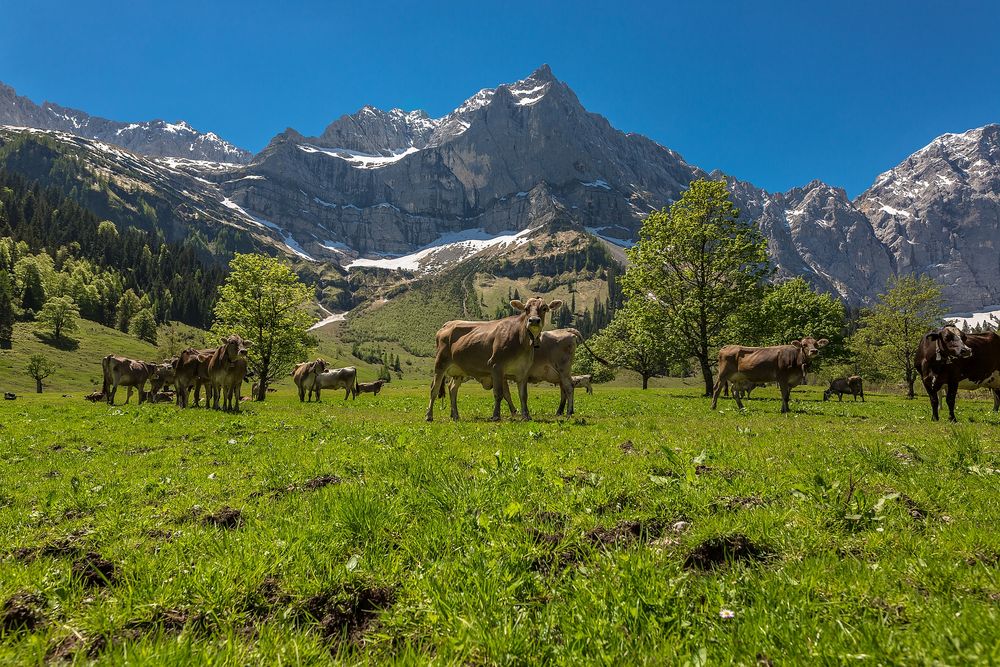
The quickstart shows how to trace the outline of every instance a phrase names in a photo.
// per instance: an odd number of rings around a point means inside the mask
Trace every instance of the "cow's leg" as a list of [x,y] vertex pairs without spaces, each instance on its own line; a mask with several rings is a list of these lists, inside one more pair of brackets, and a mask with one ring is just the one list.
[[519,397],[522,410],[522,419],[530,422],[531,418],[528,407],[528,382],[526,377],[523,381],[518,382]]
[[941,385],[937,383],[933,378],[929,377],[923,380],[923,382],[930,401],[932,412],[932,421],[939,421],[939,399],[938,395]]
[[841,402],[842,402],[843,392],[838,392],[838,401]]
[[566,416],[571,416],[574,412],[574,388],[567,376],[561,379],[560,387],[561,391],[561,397],[560,408],[557,412],[557,416],[561,415],[563,410],[564,404],[566,409]]
[[131,386],[127,386],[127,395],[125,403],[126,405],[129,404],[131,396],[133,392],[133,387]]
[[713,392],[713,398],[711,408],[714,411],[717,407],[717,400],[724,387],[728,391],[728,379],[723,373],[725,372],[720,370],[720,375],[715,385]]
[[297,386],[299,398],[300,398],[300,402],[305,402],[305,389],[303,384],[299,383]]
[[952,422],[957,422],[957,419],[955,415],[955,406],[958,388],[958,381],[948,383],[946,391],[946,400],[949,410],[949,420]]
[[863,389],[862,389],[859,391],[861,399],[864,404],[865,400]]
[[786,382],[779,382],[779,386],[782,400],[781,414],[790,412],[789,405],[789,401],[791,386]]
[[233,408],[236,413],[241,413],[241,383],[233,387]]
[[321,400],[321,387],[317,384],[314,388],[316,402],[320,402]]
[[500,421],[501,404],[503,399],[504,387],[506,383],[504,376],[503,368],[499,365],[494,365],[491,372],[492,386],[494,397],[494,409],[490,421]]
[[994,404],[993,411],[996,412],[1000,411],[1000,390],[994,388],[993,392],[994,398]]
[[448,389],[449,401],[451,409],[451,419],[458,421],[457,399],[460,387],[462,382],[456,378],[448,384]]
[[[430,399],[427,411],[425,417],[426,421],[433,421],[433,410],[434,402],[441,391],[445,378],[444,367],[440,364],[436,364],[435,375],[430,387]],[[457,413],[457,404],[453,408],[453,419]]]
[[509,408],[512,417],[517,414],[511,395],[510,391],[509,382],[506,380],[503,384],[504,394],[504,398]]
[[345,396],[344,400],[346,403],[347,399],[351,396],[351,390],[350,386],[346,386],[345,389]]

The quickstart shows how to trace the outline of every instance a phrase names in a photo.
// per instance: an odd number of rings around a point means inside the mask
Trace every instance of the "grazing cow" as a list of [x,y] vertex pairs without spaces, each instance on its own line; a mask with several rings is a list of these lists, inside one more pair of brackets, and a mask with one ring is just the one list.
[[[788,402],[791,388],[803,383],[811,360],[819,353],[819,349],[829,344],[827,339],[816,340],[808,337],[787,345],[768,347],[748,347],[736,345],[724,346],[719,352],[719,377],[715,385],[713,393],[712,410],[716,408],[718,398],[726,382],[732,382],[735,388],[739,384],[776,382],[781,392],[782,400],[781,413],[789,412]],[[740,392],[734,389],[733,396],[739,408],[743,409]]]
[[311,386],[306,385],[310,400],[314,391],[316,395],[316,400],[320,401],[321,389],[345,389],[345,402],[348,397],[356,398],[357,394],[357,371],[355,367],[351,366],[338,369],[330,369],[313,375],[315,379]]
[[585,374],[587,375],[571,376],[571,383],[574,389],[584,387],[587,394],[593,394],[592,381],[592,374]]
[[134,388],[139,392],[139,403],[144,402],[146,382],[155,375],[156,365],[138,360],[133,360],[113,355],[108,355],[102,359],[103,381],[102,392],[106,396],[108,404],[113,405],[118,386],[127,386],[126,405],[130,400]]
[[988,388],[994,392],[994,411],[1000,410],[1000,336],[994,333],[967,334],[953,326],[947,326],[925,335],[921,340],[915,355],[915,364],[930,399],[933,421],[939,420],[939,401],[938,394],[941,388],[947,384],[946,398],[950,421],[955,421],[955,403],[958,389],[973,389]]
[[220,409],[220,398],[222,398],[222,410],[240,412],[239,408],[241,387],[246,375],[248,362],[247,356],[250,342],[243,340],[238,334],[232,334],[221,339],[222,343],[214,352],[208,361],[207,372],[211,385],[211,395],[214,409]]
[[211,385],[208,373],[208,363],[216,349],[206,349],[198,350],[190,348],[181,352],[172,362],[176,392],[176,403],[178,407],[187,407],[189,398],[189,391],[194,387],[194,405],[198,407],[202,387],[206,387],[206,408],[210,406]]
[[298,394],[301,402],[305,402],[305,396],[307,389],[309,392],[309,400],[312,401],[312,393],[316,380],[316,375],[326,371],[326,362],[321,359],[316,359],[315,361],[298,363],[292,373],[294,383],[298,390]]
[[95,391],[83,397],[88,401],[95,402],[102,401],[106,399],[104,392],[100,391]]
[[384,380],[378,380],[370,383],[358,383],[356,386],[356,394],[367,393],[372,393],[377,396],[386,381]]
[[842,401],[842,397],[844,393],[850,393],[856,402],[859,395],[864,403],[863,382],[861,376],[853,375],[847,378],[839,378],[831,380],[828,389],[824,391],[823,400],[826,401],[834,394],[838,394],[838,400]]
[[4,395],[4,400],[6,400],[11,401],[16,400],[16,394],[15,394],[11,392],[5,392]]
[[[498,421],[507,377],[513,378],[518,384],[522,419],[530,419],[527,401],[527,387],[536,349],[540,347],[542,330],[546,313],[557,310],[563,303],[558,299],[547,304],[540,298],[534,297],[525,302],[518,300],[511,301],[511,305],[519,314],[493,321],[453,321],[445,323],[436,335],[435,377],[431,385],[430,398],[426,419],[432,422],[434,400],[442,392],[445,379],[471,377],[492,388],[494,393],[494,409],[491,421]],[[457,397],[457,385],[450,392],[452,419],[458,420]]]

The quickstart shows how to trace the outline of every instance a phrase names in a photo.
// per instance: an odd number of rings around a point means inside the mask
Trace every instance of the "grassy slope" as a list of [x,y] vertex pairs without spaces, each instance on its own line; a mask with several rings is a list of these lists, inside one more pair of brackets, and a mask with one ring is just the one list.
[[[959,664],[1000,662],[1000,559],[997,418],[985,400],[960,403],[961,424],[929,423],[927,402],[872,395],[867,403],[822,403],[818,387],[796,390],[792,415],[780,416],[774,392],[765,391],[740,415],[727,400],[716,413],[691,389],[596,389],[595,396],[578,395],[576,420],[555,421],[556,391],[533,391],[537,422],[488,424],[489,396],[479,388],[462,390],[463,422],[423,423],[424,390],[391,385],[378,397],[300,405],[287,389],[238,416],[152,405],[109,408],[51,394],[0,404],[0,598],[0,606],[19,590],[38,594],[39,626],[0,638],[0,662],[37,662],[57,647],[113,663],[155,661],[161,664],[311,662],[337,655],[350,662],[530,663],[565,662],[756,664],[760,655],[777,663]],[[707,539],[739,532],[769,550],[771,558],[703,571],[685,567],[686,557]],[[101,555],[117,567],[111,586],[84,586],[70,568],[87,550]],[[230,531],[205,522],[204,516],[228,505],[241,510],[246,523]],[[303,482],[321,475],[338,475],[342,483],[309,490]],[[58,546],[32,559],[15,548]]]

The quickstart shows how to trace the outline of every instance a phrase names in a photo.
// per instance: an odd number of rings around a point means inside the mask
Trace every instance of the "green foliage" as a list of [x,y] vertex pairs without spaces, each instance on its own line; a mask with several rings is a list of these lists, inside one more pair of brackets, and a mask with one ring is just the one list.
[[156,321],[150,308],[143,308],[136,313],[130,320],[128,330],[130,334],[153,345],[157,345],[157,330]]
[[37,316],[36,321],[50,330],[54,339],[61,340],[64,334],[74,332],[77,328],[77,320],[79,316],[79,308],[71,298],[66,296],[53,297],[46,302]]
[[13,330],[15,319],[13,284],[10,272],[6,264],[0,261],[0,349],[10,349],[12,345]]
[[633,308],[657,313],[655,319],[664,323],[667,331],[685,332],[676,339],[676,352],[683,357],[696,357],[700,363],[707,394],[711,392],[714,350],[723,342],[720,338],[731,315],[745,304],[759,298],[763,279],[770,274],[766,241],[755,226],[742,222],[723,181],[696,180],[670,209],[652,213],[646,218],[640,231],[640,241],[627,252],[631,263],[623,279],[624,292]]
[[31,319],[42,308],[46,300],[46,293],[42,278],[42,272],[38,261],[31,257],[24,257],[15,264],[15,273],[20,294],[20,307]]
[[236,254],[230,264],[230,274],[221,288],[219,299],[215,309],[216,318],[212,332],[223,337],[235,332],[251,344],[249,351],[249,366],[256,376],[258,385],[257,400],[263,401],[266,396],[266,388],[278,378],[290,373],[294,365],[305,358],[312,342],[307,329],[316,321],[305,309],[312,296],[312,291],[285,265],[275,258],[254,254]]
[[677,344],[668,333],[668,318],[662,309],[640,306],[640,299],[632,299],[617,311],[610,324],[590,341],[591,346],[609,362],[637,373],[642,377],[643,389],[647,388],[649,378],[666,376],[677,361]]
[[849,344],[866,376],[875,379],[902,379],[909,386],[909,395],[913,397],[913,386],[916,379],[916,371],[913,360],[915,352],[920,340],[928,331],[942,325],[945,312],[940,285],[928,276],[905,276],[890,279],[885,293],[878,296],[874,307],[863,312],[859,322],[859,327],[850,340]]
[[130,288],[123,293],[116,306],[116,315],[115,326],[121,331],[128,332],[130,323],[133,318],[142,308],[142,304],[138,295]]
[[43,381],[53,373],[55,368],[46,356],[39,354],[31,356],[28,363],[25,368],[25,372],[36,382],[36,393],[42,393]]
[[609,382],[615,379],[614,369],[598,362],[586,347],[581,346],[577,348],[571,373],[574,375],[592,375],[592,383],[604,383]]

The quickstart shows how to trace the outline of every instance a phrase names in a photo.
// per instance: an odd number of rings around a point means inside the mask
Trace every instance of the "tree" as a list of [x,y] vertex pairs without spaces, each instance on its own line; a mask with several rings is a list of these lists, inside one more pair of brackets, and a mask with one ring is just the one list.
[[940,285],[928,276],[909,276],[890,279],[885,293],[878,296],[874,307],[863,312],[859,322],[859,327],[850,340],[850,347],[858,356],[868,375],[873,376],[888,372],[896,377],[902,376],[908,388],[908,398],[914,398],[914,385],[918,371],[914,366],[914,355],[921,338],[930,330],[941,326],[945,312]]
[[36,381],[36,393],[43,393],[43,388],[42,381],[54,372],[54,367],[45,356],[38,354],[31,356],[28,364],[26,368],[26,373]]
[[698,359],[705,385],[705,395],[711,395],[714,351],[730,317],[741,305],[759,298],[763,279],[770,274],[766,241],[755,226],[739,220],[739,212],[732,203],[724,181],[696,180],[670,209],[651,213],[643,222],[639,242],[627,252],[631,264],[622,281],[625,294],[634,308],[660,313],[665,319],[666,331],[684,331],[676,342],[682,355]]
[[601,383],[613,381],[615,377],[613,368],[599,362],[590,352],[586,347],[577,348],[571,372],[574,375],[590,375],[592,383]]
[[256,400],[265,401],[267,387],[276,379],[290,373],[295,364],[304,359],[312,342],[307,330],[316,320],[304,309],[311,298],[312,290],[301,282],[289,268],[276,259],[261,255],[237,253],[230,263],[230,274],[220,289],[215,311],[214,332],[220,335],[236,333],[253,344],[249,347],[249,365],[257,378],[258,389]]
[[157,328],[155,318],[150,308],[143,308],[133,316],[129,324],[129,334],[154,345],[157,345]]
[[41,272],[37,263],[33,257],[25,257],[18,262],[15,270],[20,287],[21,299],[21,307],[30,320],[45,304],[46,295]]
[[667,375],[677,358],[677,346],[665,333],[667,317],[661,310],[648,308],[637,303],[633,298],[617,311],[609,325],[590,341],[592,347],[611,363],[638,373],[642,378],[642,388],[646,390],[650,378]]
[[52,297],[46,302],[37,316],[37,321],[51,329],[53,337],[56,341],[62,339],[64,333],[76,331],[79,314],[79,309],[76,303],[68,296]]
[[765,288],[763,299],[745,304],[732,318],[727,329],[728,342],[752,346],[782,345],[805,337],[828,338],[834,346],[840,342],[845,324],[845,313],[843,303],[829,294],[815,292],[803,278],[796,278]]
[[121,331],[128,332],[130,323],[132,319],[143,307],[142,302],[133,289],[129,288],[124,293],[118,302],[116,309],[116,328]]
[[4,268],[0,268],[0,349],[11,349],[12,345],[13,331],[13,326],[15,321],[14,298],[12,281],[9,272]]

